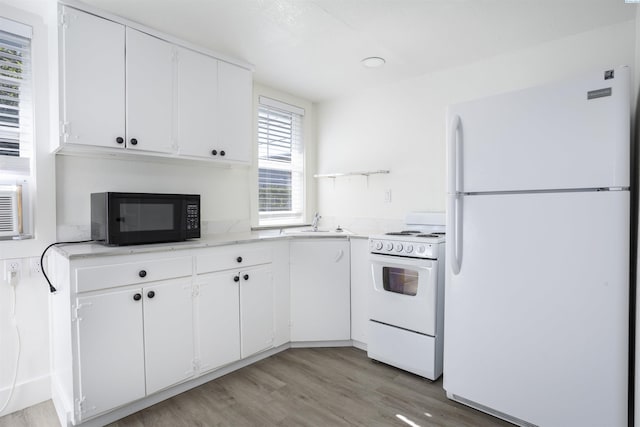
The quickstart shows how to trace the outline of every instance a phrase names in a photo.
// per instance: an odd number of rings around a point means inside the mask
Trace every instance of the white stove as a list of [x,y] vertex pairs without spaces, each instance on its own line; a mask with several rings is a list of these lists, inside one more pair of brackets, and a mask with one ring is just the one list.
[[423,213],[407,214],[405,231],[369,236],[373,282],[369,303],[370,312],[368,354],[370,358],[392,365],[432,380],[436,379],[442,374],[444,293],[445,219],[444,213]]

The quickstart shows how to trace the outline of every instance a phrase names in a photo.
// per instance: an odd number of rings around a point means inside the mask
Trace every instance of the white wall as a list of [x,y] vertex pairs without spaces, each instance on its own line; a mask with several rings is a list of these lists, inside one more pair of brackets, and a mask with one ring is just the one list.
[[[21,278],[16,288],[16,316],[21,338],[21,352],[15,393],[7,408],[2,415],[49,398],[49,363],[48,288],[40,274],[29,272],[29,258],[38,256],[47,244],[55,239],[55,193],[53,156],[48,154],[51,124],[57,122],[57,113],[49,107],[57,103],[55,91],[50,91],[50,83],[55,77],[56,59],[50,48],[57,43],[57,39],[50,36],[58,30],[47,22],[55,22],[55,3],[44,0],[2,0],[0,4],[0,15],[32,26],[35,132],[34,138],[36,182],[33,188],[38,194],[34,201],[35,225],[35,239],[20,241],[0,241],[0,271],[4,271],[4,260],[17,259],[23,262]],[[2,274],[0,274],[0,408],[6,401],[14,372],[14,365],[17,352],[17,343],[11,320],[11,291]]]
[[78,240],[90,238],[90,193],[95,192],[111,191],[132,192],[179,193],[200,194],[203,225],[203,232],[247,231],[250,225],[250,167],[223,167],[201,162],[172,163],[166,160],[91,158],[71,156],[56,156],[56,167],[58,240]]
[[[322,173],[385,169],[392,171],[389,175],[374,175],[368,178],[357,177],[320,180],[318,187],[318,205],[326,219],[357,230],[364,224],[366,229],[382,220],[402,220],[406,212],[414,210],[445,210],[445,161],[446,105],[453,103],[568,77],[589,70],[621,64],[635,65],[635,20],[576,35],[515,52],[393,84],[320,104],[317,109],[318,135],[318,172]],[[389,188],[393,194],[391,203],[384,203],[384,193]]]

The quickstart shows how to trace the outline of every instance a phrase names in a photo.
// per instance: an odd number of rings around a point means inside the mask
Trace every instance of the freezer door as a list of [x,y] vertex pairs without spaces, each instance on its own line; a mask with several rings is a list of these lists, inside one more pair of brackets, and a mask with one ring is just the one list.
[[451,164],[457,164],[460,169],[458,188],[448,191],[478,192],[614,187],[629,187],[630,125],[630,89],[628,67],[619,67],[614,70],[614,78],[606,79],[604,70],[567,82],[519,91],[452,106],[448,109],[448,139],[457,149],[448,151],[458,158]]
[[462,255],[459,274],[453,274],[447,258],[445,300],[444,387],[449,397],[541,426],[622,426],[627,424],[628,318],[629,268],[629,195],[627,191],[464,196],[462,219]]

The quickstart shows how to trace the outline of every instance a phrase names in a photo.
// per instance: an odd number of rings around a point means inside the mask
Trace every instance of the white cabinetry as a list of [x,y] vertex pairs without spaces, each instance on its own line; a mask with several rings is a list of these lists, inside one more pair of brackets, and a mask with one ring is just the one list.
[[143,153],[157,156],[193,158],[246,164],[251,162],[252,126],[252,72],[247,69],[169,42],[140,30],[140,26],[134,28],[67,6],[60,6],[62,19],[60,33],[61,95],[61,130],[60,147],[63,152],[93,146],[123,149],[130,153]]
[[238,284],[232,280],[236,274],[233,270],[199,275],[196,282],[199,288],[199,296],[197,300],[196,325],[196,332],[199,351],[198,357],[201,371],[208,371],[231,363],[240,359],[239,299]]
[[290,251],[291,295],[291,341],[327,341],[350,340],[350,261],[349,240],[317,238],[295,240],[291,242]]
[[245,141],[252,141],[253,122],[252,117],[252,74],[249,70],[243,69],[220,60],[218,69],[219,91],[218,116],[219,120],[219,144],[221,148],[226,150],[228,159],[250,163],[252,154],[251,145]]
[[125,126],[125,26],[63,5],[61,11],[63,19],[60,32],[61,100],[61,139],[63,143],[120,148],[124,148]]
[[192,257],[174,257],[156,254],[90,258],[70,261],[57,255],[54,269],[58,291],[52,298],[53,356],[53,376],[54,389],[60,392],[67,413],[71,413],[75,424],[188,379],[194,375],[193,296],[191,279]]
[[175,103],[174,94],[174,68],[175,58],[173,45],[157,38],[130,28],[126,28],[126,110],[127,114],[126,135],[126,148],[133,150],[141,150],[168,153],[176,151],[173,141],[173,111]]
[[223,157],[220,152],[224,150],[218,145],[218,117],[217,113],[218,97],[218,62],[215,58],[209,57],[187,49],[179,48],[178,53],[178,62],[177,79],[178,83],[177,110],[177,130],[180,155],[207,158],[218,156]]
[[350,240],[351,288],[351,338],[354,342],[355,347],[364,347],[368,342],[369,313],[368,304],[368,297],[373,285],[368,239],[362,238],[353,238]]
[[200,294],[196,318],[200,366],[202,370],[213,369],[273,347],[275,338],[275,289],[272,271],[271,245],[264,243],[247,244],[219,247],[200,251],[196,258],[197,281]]

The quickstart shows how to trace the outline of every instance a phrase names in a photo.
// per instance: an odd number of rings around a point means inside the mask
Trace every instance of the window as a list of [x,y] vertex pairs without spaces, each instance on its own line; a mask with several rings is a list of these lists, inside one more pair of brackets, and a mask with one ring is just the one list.
[[304,163],[302,137],[302,122],[304,114],[304,109],[261,96],[259,100],[258,115],[258,187],[259,225],[273,225],[302,223],[304,206]]
[[29,205],[30,201],[28,189],[32,171],[31,163],[33,148],[33,130],[31,60],[31,41],[32,31],[31,27],[0,17],[0,239],[30,237],[31,222]]

